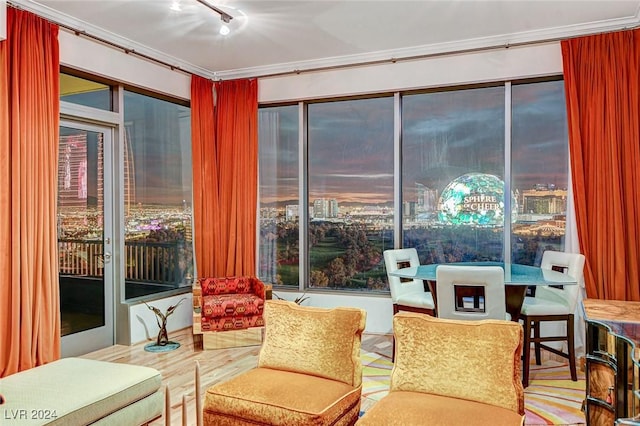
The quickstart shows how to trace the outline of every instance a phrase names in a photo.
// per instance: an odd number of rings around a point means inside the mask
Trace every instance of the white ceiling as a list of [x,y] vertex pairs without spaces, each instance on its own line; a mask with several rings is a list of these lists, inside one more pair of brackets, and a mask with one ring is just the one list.
[[223,23],[219,15],[196,0],[179,0],[181,12],[171,11],[172,0],[7,0],[12,3],[57,22],[197,74],[222,79],[268,75],[358,63],[385,61],[436,54],[557,39],[640,26],[640,0],[415,0],[411,1],[395,0],[205,0],[235,17],[230,21],[231,33],[223,37],[217,32]]

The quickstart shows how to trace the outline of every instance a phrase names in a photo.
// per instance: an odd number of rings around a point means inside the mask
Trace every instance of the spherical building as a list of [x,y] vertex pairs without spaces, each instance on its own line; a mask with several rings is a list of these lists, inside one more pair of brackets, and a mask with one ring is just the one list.
[[[480,173],[469,173],[458,177],[449,183],[442,192],[438,205],[438,217],[440,222],[447,224],[461,224],[485,226],[504,226],[504,182],[495,175]],[[511,199],[512,211],[511,220],[515,222],[517,215],[517,202],[512,193]]]

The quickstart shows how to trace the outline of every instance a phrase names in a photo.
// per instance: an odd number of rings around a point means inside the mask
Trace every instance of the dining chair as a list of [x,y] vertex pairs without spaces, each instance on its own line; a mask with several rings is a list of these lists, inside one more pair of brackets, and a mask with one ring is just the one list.
[[[534,345],[535,358],[537,366],[541,364],[541,348],[555,354],[568,359],[572,380],[577,381],[575,348],[574,315],[580,295],[580,284],[583,278],[583,271],[585,260],[584,255],[577,253],[570,253],[548,250],[543,253],[541,264],[542,269],[555,270],[565,273],[575,278],[577,283],[573,285],[555,286],[538,286],[534,297],[525,297],[521,311],[520,318],[523,322],[524,331],[523,358],[523,386],[527,387],[529,382],[530,358],[530,349],[532,342]],[[552,323],[561,326],[551,330],[558,332],[553,335],[542,336],[541,326]],[[563,352],[563,347],[558,349],[546,344],[550,342],[561,342],[566,345],[567,351]]]
[[[409,267],[418,267],[420,262],[416,248],[406,248],[404,249],[392,249],[386,250],[383,252],[385,263],[393,307],[393,315],[401,311],[407,311],[435,316],[436,312],[436,308],[433,295],[425,289],[425,284],[423,280],[402,278],[390,275],[390,273],[402,268]],[[392,361],[394,360],[395,354],[395,340],[394,338],[392,352]]]
[[465,320],[497,319],[510,320],[510,316],[506,311],[506,305],[504,275],[503,267],[497,266],[449,265],[439,265],[436,270],[436,296],[437,316],[441,318]]

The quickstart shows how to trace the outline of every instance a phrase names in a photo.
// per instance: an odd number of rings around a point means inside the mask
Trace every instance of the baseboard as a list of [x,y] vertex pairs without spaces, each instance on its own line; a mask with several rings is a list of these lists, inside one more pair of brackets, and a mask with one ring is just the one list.
[[203,350],[220,349],[250,346],[258,346],[262,344],[264,331],[264,327],[253,327],[248,329],[212,332],[202,332],[203,346]]

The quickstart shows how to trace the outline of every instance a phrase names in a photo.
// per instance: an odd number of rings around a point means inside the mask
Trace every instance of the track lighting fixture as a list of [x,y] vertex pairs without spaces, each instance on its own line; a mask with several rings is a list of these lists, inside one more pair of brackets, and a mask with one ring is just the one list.
[[233,16],[232,16],[221,9],[209,3],[205,0],[197,0],[197,1],[215,12],[219,14],[222,21],[227,24],[233,19]]

